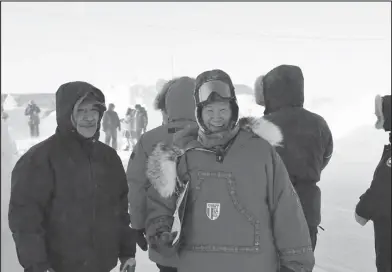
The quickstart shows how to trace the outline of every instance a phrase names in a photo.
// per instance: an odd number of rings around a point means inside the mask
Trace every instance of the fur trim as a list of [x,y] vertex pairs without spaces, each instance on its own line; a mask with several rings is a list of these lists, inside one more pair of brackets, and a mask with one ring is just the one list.
[[153,186],[158,192],[162,197],[167,198],[171,196],[175,192],[177,176],[177,158],[182,155],[184,151],[174,146],[170,147],[163,143],[158,143],[149,157],[147,161],[147,169],[146,174],[149,180]]
[[[184,154],[184,150],[175,146],[169,146],[163,143],[158,143],[149,157],[147,161],[147,167],[146,174],[151,184],[158,192],[161,197],[166,198],[170,197],[176,192],[177,178],[177,161],[180,156]],[[281,146],[283,140],[283,136],[279,127],[275,125],[271,122],[263,118],[246,117],[239,120],[239,124],[240,128],[253,133],[269,142],[273,146]]]
[[161,89],[158,92],[158,93],[155,98],[153,104],[153,106],[155,110],[166,111],[165,102],[166,96],[171,86],[172,86],[176,79],[172,79],[172,80],[165,82]]
[[383,112],[383,108],[382,107],[383,101],[381,96],[379,95],[378,94],[375,98],[375,114],[377,117],[377,121],[375,125],[376,129],[383,129],[383,127],[385,120]]
[[244,117],[239,120],[239,124],[242,129],[252,132],[261,138],[267,141],[273,146],[282,146],[283,139],[283,135],[279,127],[274,124],[266,119],[262,117],[263,118],[248,117]]
[[264,95],[263,85],[263,81],[264,75],[260,75],[256,80],[254,84],[254,95],[256,103],[257,104],[263,106],[265,106]]

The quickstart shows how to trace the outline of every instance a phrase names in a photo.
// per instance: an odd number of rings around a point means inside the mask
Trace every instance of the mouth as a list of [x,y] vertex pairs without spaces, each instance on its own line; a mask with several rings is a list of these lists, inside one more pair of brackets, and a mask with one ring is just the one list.
[[211,128],[220,129],[224,128],[224,124],[210,124],[210,126]]
[[84,125],[80,125],[80,127],[87,128],[94,128],[95,126],[95,124],[82,124]]

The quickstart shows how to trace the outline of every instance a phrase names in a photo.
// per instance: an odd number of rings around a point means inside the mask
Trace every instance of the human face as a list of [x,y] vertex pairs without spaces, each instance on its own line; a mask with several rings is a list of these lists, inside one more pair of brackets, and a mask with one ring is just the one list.
[[76,108],[74,108],[73,115],[74,125],[78,133],[84,137],[89,138],[93,137],[96,132],[98,127],[99,117],[99,111],[97,105],[92,101],[84,101]]
[[220,102],[214,102],[210,103],[203,107],[202,112],[202,119],[205,126],[212,132],[219,132],[227,129],[231,119],[232,113],[229,102],[218,101]]

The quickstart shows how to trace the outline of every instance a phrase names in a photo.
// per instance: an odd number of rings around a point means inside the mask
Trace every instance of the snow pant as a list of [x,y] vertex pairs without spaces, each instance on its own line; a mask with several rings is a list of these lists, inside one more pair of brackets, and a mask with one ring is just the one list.
[[29,123],[30,136],[33,137],[39,137],[39,124]]
[[105,143],[110,146],[110,142],[112,142],[112,143],[111,147],[116,150],[117,150],[117,132],[116,128],[112,129],[108,129],[106,132],[105,130]]
[[177,272],[177,268],[170,267],[159,265],[161,264],[156,264],[159,269],[159,272]]
[[298,195],[307,223],[309,230],[310,237],[312,245],[313,251],[315,251],[316,245],[317,243],[318,227],[321,221],[321,192],[319,188],[315,182],[310,182],[298,181],[293,185]]
[[381,219],[377,219],[373,221],[374,225],[375,248],[376,258],[376,262],[377,272],[391,272],[391,232],[391,218],[383,218]]

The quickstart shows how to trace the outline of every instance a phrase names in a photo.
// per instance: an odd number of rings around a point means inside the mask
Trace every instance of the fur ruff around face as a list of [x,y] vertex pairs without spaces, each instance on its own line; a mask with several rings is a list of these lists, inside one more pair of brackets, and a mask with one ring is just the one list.
[[377,123],[376,121],[375,128],[378,129],[383,129],[383,127],[385,120],[383,113],[382,102],[383,104],[382,97],[379,95],[377,95],[375,99],[375,114],[377,118]]
[[[158,143],[149,157],[147,161],[147,166],[146,175],[153,186],[163,198],[168,198],[172,196],[175,191],[177,183],[177,159],[185,153],[185,151],[175,146],[169,146],[163,143]],[[252,132],[267,141],[273,146],[280,146],[283,141],[283,136],[279,127],[275,125],[271,122],[263,118],[246,117],[239,120],[239,125],[241,129]]]

